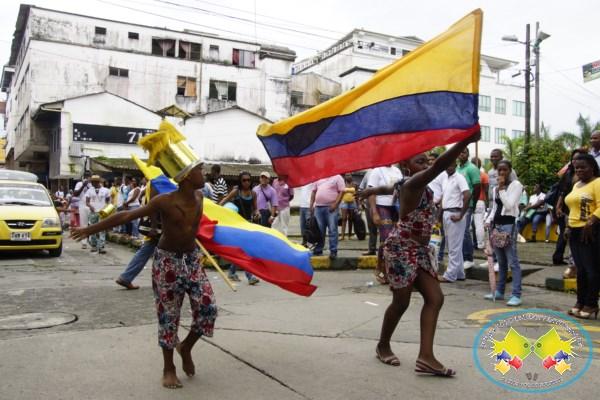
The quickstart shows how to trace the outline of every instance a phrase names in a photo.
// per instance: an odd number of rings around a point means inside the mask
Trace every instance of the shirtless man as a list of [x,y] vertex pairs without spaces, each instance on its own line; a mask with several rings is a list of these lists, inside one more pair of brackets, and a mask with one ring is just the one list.
[[[145,206],[135,209],[120,212],[98,223],[84,228],[71,230],[71,237],[77,240],[81,240],[92,234],[123,224],[135,219],[159,213],[162,224],[162,235],[155,251],[152,272],[153,288],[159,325],[158,329],[159,345],[162,349],[164,361],[162,384],[167,388],[180,388],[182,385],[176,374],[176,368],[173,362],[173,351],[176,347],[182,358],[183,371],[190,377],[196,373],[191,354],[192,347],[202,335],[212,337],[217,310],[211,285],[203,269],[199,263],[199,252],[195,243],[196,235],[203,210],[202,205],[203,197],[199,189],[205,185],[201,162],[197,162],[185,168],[173,179],[180,184],[177,191],[156,196]],[[190,300],[193,320],[191,329],[186,338],[180,343],[177,335],[181,305],[186,292]]]

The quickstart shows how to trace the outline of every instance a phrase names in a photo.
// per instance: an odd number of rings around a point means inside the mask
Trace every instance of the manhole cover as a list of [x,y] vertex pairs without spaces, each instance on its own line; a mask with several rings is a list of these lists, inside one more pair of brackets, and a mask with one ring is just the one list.
[[15,315],[7,317],[0,318],[0,330],[26,330],[47,328],[70,323],[77,320],[77,316],[73,314],[58,312],[51,312],[49,313],[31,313]]

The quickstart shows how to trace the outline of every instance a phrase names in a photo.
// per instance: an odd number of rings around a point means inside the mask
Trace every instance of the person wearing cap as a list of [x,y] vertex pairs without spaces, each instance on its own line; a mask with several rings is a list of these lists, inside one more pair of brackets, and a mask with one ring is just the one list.
[[[89,210],[88,220],[88,224],[94,224],[98,222],[100,218],[99,213],[106,205],[110,204],[110,190],[101,185],[101,177],[97,175],[92,175],[90,180],[91,182],[92,188],[87,190],[85,196],[85,203]],[[105,244],[105,238],[106,234],[104,230],[95,234],[90,236],[91,251],[96,252],[97,251],[102,254],[106,252],[104,248]]]
[[[152,283],[159,326],[158,333],[158,342],[163,354],[163,370],[162,385],[166,388],[175,389],[183,386],[177,375],[173,359],[175,347],[181,356],[183,369],[188,377],[195,375],[195,368],[191,352],[194,345],[201,336],[212,337],[217,313],[213,290],[199,259],[200,253],[196,243],[196,236],[203,211],[203,196],[200,190],[204,185],[204,178],[201,161],[189,165],[173,178],[180,185],[176,191],[153,197],[145,206],[132,210],[122,211],[86,228],[73,229],[70,236],[76,240],[81,240],[90,235],[139,218],[159,214],[162,225],[162,233],[155,251],[152,269]],[[181,343],[178,338],[178,328],[182,304],[186,293],[190,299],[192,322],[188,335]]]
[[259,185],[255,186],[253,189],[257,196],[257,205],[260,215],[260,225],[267,227],[271,227],[272,222],[278,215],[278,197],[274,188],[269,184],[271,176],[269,172],[264,171],[260,173]]

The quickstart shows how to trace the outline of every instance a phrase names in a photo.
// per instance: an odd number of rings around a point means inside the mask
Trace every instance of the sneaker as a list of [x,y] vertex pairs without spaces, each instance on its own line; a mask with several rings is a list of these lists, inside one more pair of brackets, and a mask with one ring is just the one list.
[[337,253],[332,252],[331,254],[330,252],[329,259],[331,260],[335,260],[337,257]]
[[251,285],[255,285],[260,282],[257,278],[253,276],[254,277],[249,278],[248,280],[248,284]]
[[95,247],[93,247],[89,250],[92,252],[96,252],[99,250]]
[[82,248],[83,249],[87,249],[87,244],[86,243],[82,243],[81,249]]
[[101,248],[98,250],[99,254],[106,254],[106,250],[103,248]]
[[504,295],[497,291],[496,290],[494,294],[491,294],[491,293],[484,296],[484,299],[489,300],[502,300],[504,299]]
[[464,261],[463,267],[465,271],[466,270],[467,270],[473,267],[474,266],[474,262],[472,261]]
[[522,303],[521,299],[519,297],[513,296],[512,296],[506,304],[509,306],[520,306]]
[[240,282],[240,279],[238,275],[236,274],[234,275],[229,275],[228,277],[231,281]]

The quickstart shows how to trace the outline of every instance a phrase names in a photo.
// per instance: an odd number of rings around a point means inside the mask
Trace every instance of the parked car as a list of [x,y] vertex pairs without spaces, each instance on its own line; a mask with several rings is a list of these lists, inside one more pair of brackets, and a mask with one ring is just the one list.
[[37,176],[28,172],[8,170],[0,170],[0,252],[5,251],[48,250],[50,256],[57,257],[62,254],[62,229],[59,216],[55,208],[50,195],[45,187],[37,182]]

